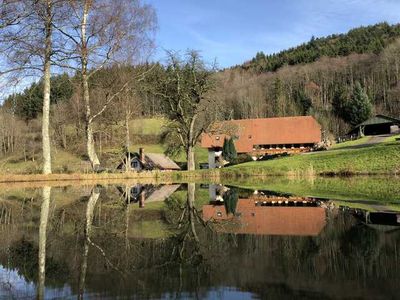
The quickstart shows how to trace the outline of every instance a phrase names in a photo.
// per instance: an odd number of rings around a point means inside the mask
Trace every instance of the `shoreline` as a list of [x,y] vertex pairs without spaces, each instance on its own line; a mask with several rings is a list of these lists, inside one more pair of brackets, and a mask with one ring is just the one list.
[[303,171],[273,172],[256,172],[261,170],[256,168],[254,173],[250,174],[248,168],[237,168],[233,169],[227,168],[225,169],[206,170],[184,171],[162,172],[158,171],[119,173],[74,173],[70,174],[66,173],[42,174],[0,174],[0,185],[11,183],[53,182],[54,183],[66,182],[70,183],[83,182],[95,182],[106,181],[110,182],[123,181],[134,181],[171,182],[185,180],[214,180],[219,181],[222,179],[232,180],[232,179],[255,178],[281,177],[292,178],[303,178],[312,177],[316,178],[339,177],[346,178],[357,177],[380,176],[399,176],[399,173],[387,172],[370,172],[366,171],[362,172],[349,172],[337,171],[314,173]]

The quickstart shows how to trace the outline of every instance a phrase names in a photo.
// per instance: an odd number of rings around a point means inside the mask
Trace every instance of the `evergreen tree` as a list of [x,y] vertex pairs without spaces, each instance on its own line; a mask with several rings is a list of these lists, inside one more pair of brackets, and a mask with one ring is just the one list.
[[372,106],[371,101],[359,82],[356,82],[351,99],[346,105],[344,119],[349,123],[354,126],[367,120],[371,115],[372,110]]
[[237,157],[237,152],[235,147],[234,142],[232,138],[228,139],[224,139],[223,149],[222,150],[222,154],[224,159],[230,162],[234,161]]
[[345,110],[347,102],[348,101],[346,92],[345,88],[341,85],[335,90],[334,95],[332,101],[332,106],[333,112],[336,116],[341,118],[344,119],[345,114]]
[[280,117],[285,115],[284,109],[285,105],[284,104],[285,100],[284,95],[284,87],[282,81],[278,78],[277,77],[274,81],[273,86],[273,96],[272,94],[273,100],[273,105],[272,109],[274,117]]
[[[28,120],[37,118],[42,111],[43,99],[43,80],[33,83],[21,93],[9,95],[5,102],[6,103],[11,103],[10,106],[13,107],[15,113],[22,118]],[[67,74],[66,74],[51,77],[51,87],[50,94],[51,104],[59,103],[64,101],[68,101],[72,96],[73,92],[73,86]]]
[[305,115],[309,113],[310,109],[312,106],[312,102],[310,97],[305,94],[304,90],[298,90],[295,95],[296,103],[297,101],[299,108],[300,106],[301,112],[304,116]]

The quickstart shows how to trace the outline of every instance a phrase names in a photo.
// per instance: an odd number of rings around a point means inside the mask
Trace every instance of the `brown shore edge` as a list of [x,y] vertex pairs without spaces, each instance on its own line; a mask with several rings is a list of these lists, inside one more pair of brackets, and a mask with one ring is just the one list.
[[51,186],[86,185],[100,184],[135,183],[166,183],[183,182],[189,180],[199,182],[219,182],[225,178],[228,180],[255,177],[287,177],[291,178],[306,177],[348,177],[394,175],[393,173],[367,172],[347,173],[349,172],[330,172],[309,174],[301,172],[273,173],[268,174],[263,172],[260,173],[250,174],[246,171],[242,172],[226,172],[220,169],[213,170],[179,171],[170,171],[166,172],[160,171],[135,172],[123,173],[76,173],[68,174],[62,173],[46,174],[0,174],[0,188],[17,187],[37,187],[46,185]]
[[171,183],[182,180],[197,180],[209,178],[216,179],[219,177],[219,172],[207,172],[207,173],[196,171],[193,172],[181,171],[164,172],[160,171],[149,171],[147,172],[111,173],[81,173],[63,174],[59,173],[49,174],[0,174],[0,189],[20,187],[38,187],[46,185],[51,186],[87,185],[100,184],[135,183]]

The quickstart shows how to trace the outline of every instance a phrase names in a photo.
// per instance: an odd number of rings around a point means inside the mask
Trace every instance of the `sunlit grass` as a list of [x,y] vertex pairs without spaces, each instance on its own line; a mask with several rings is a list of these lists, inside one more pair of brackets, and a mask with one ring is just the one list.
[[396,142],[400,143],[400,141],[396,140],[399,139],[400,139],[400,134],[396,135],[393,135],[385,139],[385,142]]
[[340,149],[333,151],[324,151],[311,154],[297,155],[266,161],[259,161],[246,163],[223,169],[221,175],[231,175],[237,176],[250,175],[293,175],[291,176],[309,175],[314,176],[322,173],[339,174],[398,174],[400,171],[400,143],[396,142],[386,142],[368,147],[353,149]]
[[338,149],[355,146],[365,143],[369,140],[370,140],[371,137],[367,136],[360,138],[356,140],[343,142],[341,143],[337,143],[332,146],[331,149]]

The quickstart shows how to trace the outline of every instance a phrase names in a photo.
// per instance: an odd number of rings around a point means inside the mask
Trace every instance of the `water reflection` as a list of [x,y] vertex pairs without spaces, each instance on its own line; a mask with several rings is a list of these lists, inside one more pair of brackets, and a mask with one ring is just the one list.
[[3,196],[0,200],[0,298],[108,298],[223,298],[227,299],[276,298],[294,299],[355,298],[396,298],[400,276],[400,235],[397,222],[398,213],[387,211],[392,208],[386,207],[384,214],[357,207],[350,207],[328,199],[298,197],[287,193],[276,193],[261,189],[251,190],[218,185],[199,186],[193,183],[182,185],[141,185],[73,187],[18,191]]
[[137,184],[133,186],[128,185],[122,186],[117,186],[118,190],[122,196],[126,201],[127,204],[134,203],[139,203],[139,207],[144,207],[146,202],[147,203],[163,201],[172,195],[181,185],[179,184],[160,185],[146,184]]
[[39,246],[38,257],[38,266],[39,264],[38,276],[37,299],[44,299],[45,281],[46,254],[47,229],[48,222],[50,201],[51,193],[51,187],[42,187],[42,202],[40,212],[39,236],[39,240],[38,242]]
[[223,186],[210,185],[210,193],[211,199],[210,204],[203,206],[203,217],[205,220],[218,221],[218,231],[223,232],[241,234],[278,235],[317,236],[322,230],[326,224],[327,205],[313,199],[279,196],[263,193],[265,192],[254,191],[253,194],[245,194],[240,199],[236,189]]

